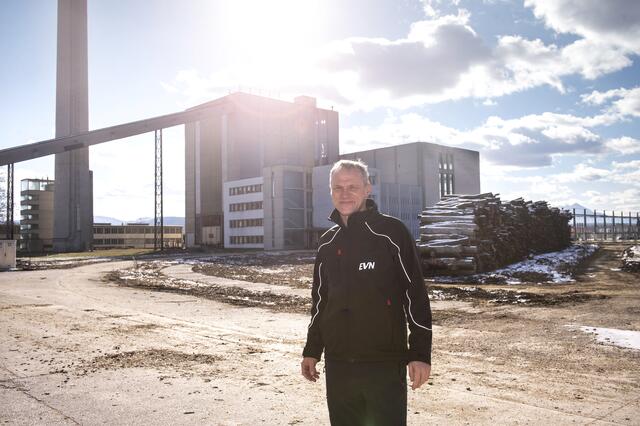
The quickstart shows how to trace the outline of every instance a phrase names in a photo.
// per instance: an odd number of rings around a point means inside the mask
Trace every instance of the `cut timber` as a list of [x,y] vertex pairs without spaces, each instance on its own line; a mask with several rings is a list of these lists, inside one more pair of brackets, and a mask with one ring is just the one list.
[[[433,207],[425,209],[420,216],[420,232],[419,247],[426,273],[467,273],[488,271],[526,258],[529,254],[560,250],[570,245],[570,229],[568,222],[571,217],[571,213],[555,208],[550,208],[545,201],[530,202],[521,198],[503,203],[498,196],[491,193],[473,195],[447,195]],[[468,266],[471,262],[473,267]]]

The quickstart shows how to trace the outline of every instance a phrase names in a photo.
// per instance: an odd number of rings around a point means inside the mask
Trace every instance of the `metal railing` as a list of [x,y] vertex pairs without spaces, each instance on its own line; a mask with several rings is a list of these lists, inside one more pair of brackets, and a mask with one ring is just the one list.
[[610,211],[610,214],[605,210],[598,212],[595,210],[589,214],[586,211],[578,212],[573,208],[572,231],[572,236],[575,241],[633,241],[635,244],[640,238],[640,213]]

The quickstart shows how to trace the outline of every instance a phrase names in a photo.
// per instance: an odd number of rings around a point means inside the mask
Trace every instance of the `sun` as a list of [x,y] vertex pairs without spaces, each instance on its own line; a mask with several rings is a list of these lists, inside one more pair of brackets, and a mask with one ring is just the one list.
[[252,82],[267,85],[277,84],[294,70],[299,68],[300,63],[319,42],[323,26],[321,17],[323,13],[321,0],[234,0],[225,4],[225,47],[233,53],[237,66],[241,66],[246,73],[251,76]]

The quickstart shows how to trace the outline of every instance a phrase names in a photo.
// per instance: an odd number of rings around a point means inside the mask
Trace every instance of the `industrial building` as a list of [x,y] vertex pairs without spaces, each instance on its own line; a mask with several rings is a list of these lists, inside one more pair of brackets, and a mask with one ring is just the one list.
[[[22,179],[21,184],[21,210],[20,235],[18,251],[29,253],[42,253],[54,251],[54,211],[55,187],[54,180],[44,179]],[[129,223],[125,225],[112,225],[108,223],[94,223],[93,228],[93,239],[91,245],[93,249],[122,248],[154,248],[154,227],[146,223]],[[183,231],[182,226],[163,226],[163,248],[179,248],[184,246]]]
[[480,192],[479,152],[421,142],[339,155],[338,113],[332,110],[317,108],[315,99],[303,95],[289,102],[243,93],[235,93],[194,108],[206,108],[210,111],[205,119],[185,125],[185,238],[187,247],[219,245],[229,248],[286,249],[314,247],[320,234],[332,225],[327,218],[332,209],[328,183],[329,171],[334,162],[342,158],[361,159],[370,166],[373,189],[372,196],[383,212],[400,218],[417,238],[419,234],[418,215],[425,206],[434,205],[444,194]]
[[54,181],[47,179],[23,179],[21,182],[21,211],[19,250],[24,252],[37,253],[52,251],[53,247],[54,227]]
[[314,98],[300,96],[292,103],[244,93],[235,93],[194,108],[206,108],[210,111],[205,119],[185,125],[185,235],[187,247],[222,244],[226,247],[275,249],[308,247],[313,244],[312,203],[312,173],[314,167],[334,163],[338,158],[338,115],[336,111],[317,108]]
[[418,216],[424,207],[432,206],[440,200],[442,196],[456,193],[461,194],[476,194],[480,192],[479,152],[424,142],[415,142],[400,145],[352,153],[341,156],[341,158],[354,160],[359,159],[363,161],[370,167],[376,169],[380,188],[380,199],[376,200],[381,212],[401,219],[412,233],[418,239],[420,222]]
[[[10,187],[13,188],[13,163],[55,154],[56,189],[53,204],[53,248],[57,251],[76,251],[89,249],[95,236],[92,229],[93,213],[93,175],[89,167],[89,146],[155,131],[155,222],[162,223],[162,128],[185,124],[185,241],[187,247],[218,245],[234,248],[282,249],[314,247],[319,234],[330,225],[324,218],[331,209],[327,183],[329,167],[340,158],[338,112],[317,107],[315,98],[300,96],[290,102],[243,93],[235,93],[184,111],[88,131],[87,0],[59,0],[58,7],[56,101],[56,138],[1,150],[0,165],[9,165]],[[341,158],[362,158],[374,171],[374,196],[382,212],[401,218],[417,237],[418,229],[417,215],[423,207],[434,205],[444,193],[480,193],[478,152],[414,141],[414,143],[348,154]],[[50,248],[49,238],[33,212],[28,212],[24,230],[29,240],[42,239],[42,250]],[[13,220],[13,202],[7,212],[8,222]]]
[[[109,223],[93,223],[93,249],[100,249],[125,248],[154,248],[154,227],[146,223],[129,223],[121,225],[113,225]],[[162,227],[164,232],[163,239],[163,248],[179,248],[183,247],[183,234],[181,226],[165,226]]]

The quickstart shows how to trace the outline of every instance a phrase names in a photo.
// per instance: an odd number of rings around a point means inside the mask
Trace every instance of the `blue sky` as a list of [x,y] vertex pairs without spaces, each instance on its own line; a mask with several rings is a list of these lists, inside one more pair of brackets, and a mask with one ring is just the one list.
[[[90,129],[94,129],[176,111],[240,90],[291,100],[301,94],[316,96],[320,107],[333,107],[340,112],[340,139],[342,153],[420,140],[473,149],[481,152],[481,191],[500,193],[503,199],[522,197],[564,206],[577,202],[595,209],[640,211],[640,2],[633,0],[462,0],[458,1],[418,0],[209,0],[88,0]],[[56,0],[4,0],[0,5],[0,141],[0,149],[54,137],[55,116]],[[126,220],[153,214],[153,134],[148,134],[91,148],[91,167],[94,172],[94,213]],[[184,128],[165,129],[165,215],[184,215]],[[53,157],[15,164],[16,178],[53,176]]]

